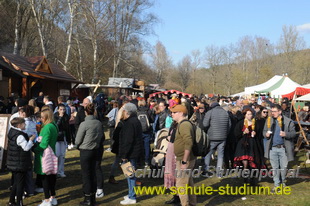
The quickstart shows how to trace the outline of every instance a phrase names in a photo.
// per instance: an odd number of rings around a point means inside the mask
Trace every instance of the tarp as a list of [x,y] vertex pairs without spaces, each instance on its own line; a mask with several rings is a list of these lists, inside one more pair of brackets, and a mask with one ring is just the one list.
[[156,96],[156,95],[161,93],[165,94],[172,93],[170,94],[174,93],[178,94],[182,94],[182,96],[186,96],[186,95],[190,97],[192,97],[192,94],[181,92],[177,90],[166,90],[168,91],[156,92],[149,95],[151,97]]
[[310,101],[310,93],[305,95],[304,95],[294,100],[299,101]]
[[255,92],[256,91],[268,88],[275,84],[276,83],[283,78],[281,77],[283,76],[277,75],[276,75],[267,81],[261,84],[249,87],[245,87],[245,94],[254,94]]
[[271,97],[275,97],[276,98],[280,97],[285,94],[289,93],[293,91],[298,87],[300,87],[301,86],[297,83],[293,81],[287,76],[283,76],[281,80],[280,80],[276,83],[270,87],[269,88],[257,91],[255,92],[260,93],[269,93]]
[[293,98],[295,94],[298,96],[305,95],[309,93],[310,93],[310,84],[306,84],[308,85],[304,85],[300,87],[297,87],[294,91],[287,94],[282,95],[282,98],[288,98],[289,100],[293,99]]

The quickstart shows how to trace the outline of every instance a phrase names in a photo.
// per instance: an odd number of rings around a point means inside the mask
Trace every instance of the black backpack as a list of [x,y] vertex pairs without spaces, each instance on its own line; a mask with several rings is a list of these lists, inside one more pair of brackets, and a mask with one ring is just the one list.
[[150,127],[150,124],[147,111],[139,111],[138,109],[137,114],[137,116],[141,124],[142,128],[142,132],[146,132],[149,131]]
[[209,148],[209,140],[207,134],[199,127],[194,124],[188,120],[184,120],[180,123],[179,127],[180,126],[182,122],[186,121],[190,122],[193,128],[194,132],[192,152],[193,152],[194,156],[203,156],[207,155]]

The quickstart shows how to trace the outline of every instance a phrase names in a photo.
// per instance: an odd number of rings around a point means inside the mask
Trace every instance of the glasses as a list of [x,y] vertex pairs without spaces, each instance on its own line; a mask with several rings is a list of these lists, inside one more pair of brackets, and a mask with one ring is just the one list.
[[263,113],[268,113],[268,111],[263,111]]
[[273,111],[271,110],[272,113],[279,112],[277,111]]

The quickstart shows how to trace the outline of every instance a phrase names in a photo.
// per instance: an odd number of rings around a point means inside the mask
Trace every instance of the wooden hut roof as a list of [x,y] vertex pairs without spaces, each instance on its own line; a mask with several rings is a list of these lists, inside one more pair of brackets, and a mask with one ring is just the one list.
[[49,63],[47,59],[43,56],[28,57],[24,57],[17,55],[12,54],[3,52],[0,52],[1,61],[2,60],[4,60],[7,64],[11,66],[9,69],[21,72],[23,75],[28,76],[32,76],[37,78],[46,79],[51,79],[76,83],[82,83],[79,81],[73,76],[72,75],[61,68],[56,64],[52,63]]

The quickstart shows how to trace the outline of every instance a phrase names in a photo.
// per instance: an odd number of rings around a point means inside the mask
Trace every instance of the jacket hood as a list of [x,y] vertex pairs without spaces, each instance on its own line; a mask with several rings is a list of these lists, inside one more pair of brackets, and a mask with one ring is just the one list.
[[215,102],[211,104],[211,109],[217,107],[215,106],[220,106],[218,102]]

